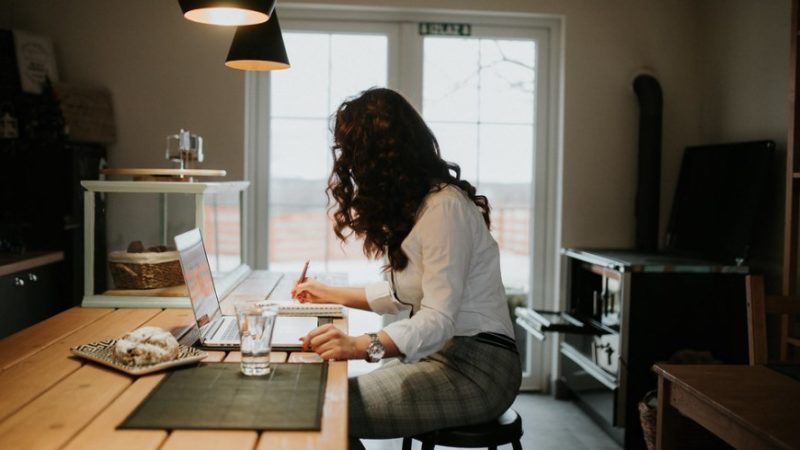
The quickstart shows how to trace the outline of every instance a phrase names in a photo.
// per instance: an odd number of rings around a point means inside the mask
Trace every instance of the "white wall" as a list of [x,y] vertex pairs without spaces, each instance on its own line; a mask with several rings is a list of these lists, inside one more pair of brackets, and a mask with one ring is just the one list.
[[[349,0],[352,5],[520,12],[561,15],[565,18],[564,180],[562,241],[565,246],[623,247],[633,245],[638,105],[630,83],[641,68],[653,71],[663,86],[664,104],[661,221],[666,223],[680,158],[684,146],[710,140],[763,136],[765,129],[777,139],[785,135],[785,107],[769,100],[786,94],[786,73],[759,70],[744,62],[766,57],[773,66],[783,64],[788,26],[784,7],[789,0],[775,2],[670,0],[491,0]],[[222,66],[233,30],[190,23],[182,18],[176,1],[156,0],[4,0],[13,10],[0,13],[0,24],[50,35],[55,42],[62,80],[106,86],[113,92],[120,141],[110,150],[111,165],[123,167],[162,164],[163,137],[184,126],[206,137],[208,160],[204,167],[228,169],[232,180],[243,176],[243,74]],[[724,77],[730,82],[709,90],[709,80]],[[312,2],[283,0],[284,5]],[[313,2],[339,5],[343,1]]]
[[756,2],[749,0],[705,0],[701,12],[702,21],[701,32],[702,58],[700,62],[702,83],[701,142],[729,142],[768,139],[776,141],[777,153],[773,170],[773,183],[757,225],[753,249],[753,266],[755,271],[767,273],[768,291],[779,292],[782,261],[785,154],[789,120],[789,57],[791,0]]

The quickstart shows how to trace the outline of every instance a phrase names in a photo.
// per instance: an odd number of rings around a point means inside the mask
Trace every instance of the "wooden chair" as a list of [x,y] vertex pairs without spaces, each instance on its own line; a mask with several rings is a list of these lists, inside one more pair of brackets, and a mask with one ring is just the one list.
[[520,441],[523,432],[521,418],[515,410],[509,408],[506,412],[493,421],[482,424],[461,427],[457,427],[438,430],[412,437],[403,438],[403,450],[411,450],[412,438],[422,442],[422,450],[432,450],[437,445],[454,447],[477,448],[487,447],[491,450],[496,450],[498,445],[511,444],[514,450],[523,450]]
[[[788,322],[792,314],[800,314],[800,296],[766,296],[764,289],[764,281],[762,276],[748,275],[746,279],[748,326],[749,356],[750,365],[763,365],[769,363],[767,339],[767,314],[777,314],[782,316],[782,320]],[[785,333],[781,333],[780,344],[780,360],[787,360],[789,344],[786,339],[793,339]]]

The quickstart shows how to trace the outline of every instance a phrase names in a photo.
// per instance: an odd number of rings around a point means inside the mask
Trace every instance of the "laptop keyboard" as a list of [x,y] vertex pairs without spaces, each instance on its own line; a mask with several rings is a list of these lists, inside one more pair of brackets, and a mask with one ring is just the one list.
[[234,317],[224,317],[222,325],[215,335],[213,339],[215,341],[236,341],[240,340],[238,325]]

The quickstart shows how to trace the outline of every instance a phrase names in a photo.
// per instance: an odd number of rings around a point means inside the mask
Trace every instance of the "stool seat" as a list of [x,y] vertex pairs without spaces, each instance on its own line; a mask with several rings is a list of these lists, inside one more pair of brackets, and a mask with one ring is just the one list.
[[435,445],[439,445],[455,447],[478,448],[486,447],[495,450],[497,446],[511,443],[515,450],[521,450],[520,438],[523,434],[521,416],[514,410],[510,408],[495,420],[480,424],[442,429],[433,431],[415,436],[403,438],[403,450],[411,450],[411,440],[415,439],[422,442],[422,450],[433,449]]

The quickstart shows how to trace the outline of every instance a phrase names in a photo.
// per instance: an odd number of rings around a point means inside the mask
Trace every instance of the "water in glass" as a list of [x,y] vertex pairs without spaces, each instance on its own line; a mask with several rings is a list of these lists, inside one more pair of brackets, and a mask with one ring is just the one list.
[[250,304],[236,306],[238,323],[241,337],[241,370],[244,375],[253,376],[265,375],[270,373],[270,356],[271,340],[277,314],[277,308],[270,306],[262,306]]

